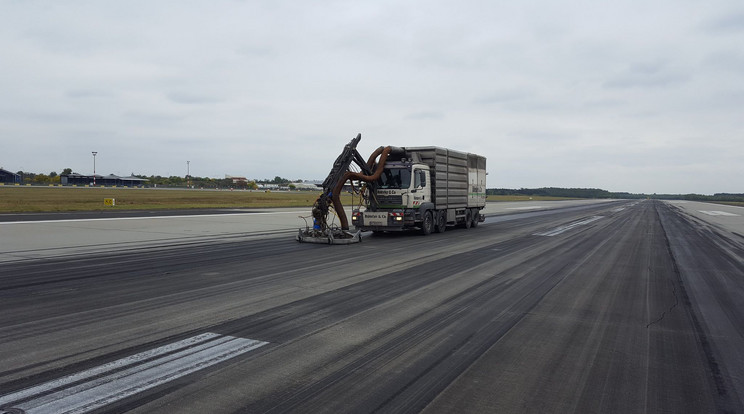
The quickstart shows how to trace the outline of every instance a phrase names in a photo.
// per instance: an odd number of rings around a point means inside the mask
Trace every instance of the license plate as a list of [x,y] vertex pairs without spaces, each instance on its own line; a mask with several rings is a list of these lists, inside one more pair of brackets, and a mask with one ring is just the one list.
[[364,212],[364,224],[371,226],[387,226],[388,222],[388,213],[384,212]]

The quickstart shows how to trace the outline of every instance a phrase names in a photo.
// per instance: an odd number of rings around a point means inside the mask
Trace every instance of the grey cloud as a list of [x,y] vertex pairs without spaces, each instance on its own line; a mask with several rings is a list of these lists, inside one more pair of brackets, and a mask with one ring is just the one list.
[[734,72],[738,75],[744,71],[744,53],[739,49],[730,49],[728,50],[724,50],[709,54],[703,59],[703,65],[707,68],[717,69],[721,70]]
[[406,116],[406,119],[415,120],[440,120],[445,118],[444,113],[437,111],[423,111],[421,112],[413,113]]
[[552,130],[523,130],[525,131],[514,132],[509,134],[510,138],[525,143],[525,142],[534,143],[541,145],[548,143],[565,142],[574,138],[574,135],[570,133],[563,133]]
[[524,112],[530,112],[537,111],[539,112],[562,108],[566,106],[566,102],[556,102],[549,97],[542,96],[526,88],[522,89],[507,89],[484,95],[477,97],[472,101],[475,105],[484,107],[493,106],[505,111]]
[[706,95],[700,98],[711,108],[720,109],[725,109],[733,107],[744,107],[744,89],[726,89],[724,90],[715,90],[707,92]]
[[240,55],[251,57],[262,57],[260,58],[269,57],[275,55],[275,51],[273,48],[266,46],[259,46],[248,45],[239,47],[235,51]]
[[77,99],[94,98],[104,98],[113,97],[112,93],[105,91],[101,90],[89,89],[80,89],[78,90],[70,90],[66,92],[65,96],[69,98]]
[[709,21],[702,26],[704,30],[710,33],[721,33],[744,32],[744,11],[726,15],[714,20]]
[[16,121],[27,121],[32,123],[45,124],[53,124],[55,125],[66,124],[72,121],[81,122],[89,121],[89,117],[86,117],[78,113],[73,112],[67,109],[60,109],[34,109],[30,110],[22,109],[16,109],[8,111],[4,111],[0,112],[0,119],[4,119]]
[[631,73],[645,75],[653,75],[657,74],[661,72],[665,65],[664,63],[660,62],[643,62],[634,64],[629,67],[629,72]]
[[186,119],[186,115],[176,115],[164,113],[160,113],[155,111],[149,111],[145,112],[141,111],[128,111],[123,114],[125,119],[131,121],[156,124],[169,123]]
[[534,94],[524,89],[513,89],[509,90],[503,90],[478,97],[474,100],[474,103],[479,104],[491,104],[506,103],[525,100],[534,96]]
[[677,74],[669,74],[671,75],[659,76],[620,76],[607,81],[603,84],[607,88],[618,88],[622,89],[627,88],[660,88],[683,83],[689,80],[689,76]]
[[[79,171],[90,164],[90,149],[97,149],[111,169],[162,175],[185,170],[184,160],[192,160],[192,174],[218,176],[228,173],[253,177],[323,178],[338,151],[357,132],[363,132],[362,153],[368,153],[381,144],[451,146],[487,155],[492,172],[489,187],[615,185],[631,191],[715,191],[734,184],[720,176],[743,176],[742,162],[724,157],[743,153],[739,136],[744,93],[738,78],[744,70],[744,55],[739,51],[744,15],[730,12],[734,0],[706,5],[704,21],[699,4],[662,2],[529,4],[479,1],[462,4],[439,2],[296,3],[219,1],[211,3],[135,2],[0,2],[0,16],[5,17],[0,38],[4,58],[0,120],[15,144],[3,149],[7,159],[22,164],[6,168],[46,171],[59,166],[59,140],[67,138],[76,145],[64,163]],[[681,162],[668,181],[655,181],[637,167],[653,164],[658,157],[666,170]],[[697,153],[710,178],[691,186]],[[621,159],[614,171],[589,161],[594,159]],[[688,141],[725,144],[707,150],[681,145]],[[473,136],[473,140],[451,143],[456,136]],[[679,148],[672,158],[664,154],[666,147]],[[117,140],[102,140],[117,133]]]
[[669,69],[665,63],[638,63],[631,66],[622,73],[611,78],[602,85],[608,89],[616,88],[624,89],[629,88],[658,88],[670,86],[687,82],[690,78],[688,75]]
[[216,97],[186,92],[172,92],[167,94],[167,98],[172,101],[177,103],[184,104],[209,104],[221,102],[223,100]]
[[613,165],[630,168],[653,167],[657,169],[672,168],[680,168],[705,164],[707,160],[732,161],[737,155],[722,153],[720,147],[714,144],[709,145],[703,144],[679,144],[673,145],[669,144],[654,148],[640,146],[636,144],[623,147],[611,146],[604,146],[592,148],[578,149],[579,156],[585,156],[593,162],[599,165]]
[[624,100],[608,98],[608,99],[587,100],[583,103],[583,107],[588,108],[616,108],[624,106],[628,103]]

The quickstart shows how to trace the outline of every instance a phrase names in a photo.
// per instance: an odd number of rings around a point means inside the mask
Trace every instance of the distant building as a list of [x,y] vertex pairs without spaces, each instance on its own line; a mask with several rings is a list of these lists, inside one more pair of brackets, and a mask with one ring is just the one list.
[[22,177],[18,174],[6,170],[0,167],[0,183],[7,184],[16,184],[22,182]]
[[[132,176],[122,177],[111,174],[106,176],[95,174],[95,184],[98,186],[119,186],[130,187],[141,186],[150,180]],[[94,175],[83,175],[75,173],[71,174],[64,174],[60,175],[60,181],[62,185],[92,185],[94,181]]]
[[233,183],[234,184],[243,183],[247,183],[248,181],[249,180],[245,177],[234,176],[228,175],[226,173],[225,178],[227,179],[231,179]]
[[301,190],[321,191],[322,189],[322,182],[314,181],[303,181],[305,182],[297,183],[293,183],[296,189]]

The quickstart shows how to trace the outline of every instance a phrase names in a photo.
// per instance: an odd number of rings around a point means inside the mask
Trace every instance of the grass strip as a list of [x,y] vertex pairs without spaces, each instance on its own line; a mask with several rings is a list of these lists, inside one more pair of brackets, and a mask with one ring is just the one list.
[[[233,190],[159,189],[140,188],[82,187],[4,186],[0,186],[0,213],[55,212],[119,210],[139,210],[215,208],[265,208],[288,207],[311,207],[321,192],[309,191],[276,192]],[[524,201],[567,200],[571,198],[532,196],[488,196],[488,201],[497,202]],[[346,207],[358,204],[358,196],[353,199],[346,193],[341,200]],[[112,198],[116,201],[114,206],[103,205],[106,198]]]
[[[300,192],[273,192],[234,190],[143,189],[139,188],[31,187],[16,187],[2,186],[0,190],[0,213],[42,212],[97,211],[110,210],[224,208],[262,208],[285,207],[311,207],[321,192],[304,191]],[[352,205],[350,196],[346,195],[341,197],[343,205]],[[103,203],[105,198],[114,198],[115,206],[108,206]],[[358,203],[358,197],[353,200]]]

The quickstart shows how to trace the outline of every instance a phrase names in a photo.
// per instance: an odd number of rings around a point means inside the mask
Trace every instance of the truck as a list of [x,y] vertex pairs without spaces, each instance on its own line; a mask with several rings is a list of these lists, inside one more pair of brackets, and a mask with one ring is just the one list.
[[352,223],[356,229],[364,231],[383,232],[417,229],[425,235],[435,232],[442,233],[449,226],[459,225],[465,228],[475,227],[485,219],[481,212],[486,203],[486,157],[436,146],[421,147],[392,147],[379,178],[371,185],[366,186],[364,197],[364,207],[352,211]]
[[[486,206],[486,158],[479,155],[438,147],[380,147],[365,161],[355,147],[362,138],[360,133],[345,146],[322,185],[322,192],[313,205],[311,216],[302,217],[307,226],[299,229],[297,240],[301,242],[339,244],[361,243],[363,231],[390,232],[416,229],[425,235],[435,232],[444,232],[448,226],[459,225],[466,228],[474,227],[484,220],[481,210]],[[357,231],[351,232],[346,214],[340,200],[340,194],[348,188],[360,195],[358,207],[352,210],[352,223]],[[328,219],[332,212],[340,220],[338,225]],[[312,218],[312,226],[308,223],[307,218]]]

